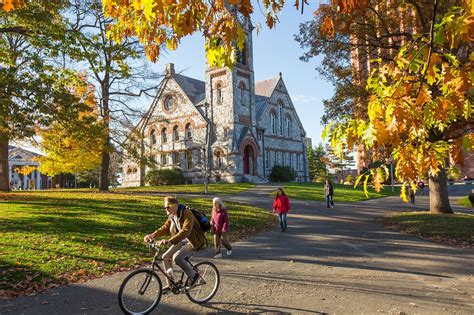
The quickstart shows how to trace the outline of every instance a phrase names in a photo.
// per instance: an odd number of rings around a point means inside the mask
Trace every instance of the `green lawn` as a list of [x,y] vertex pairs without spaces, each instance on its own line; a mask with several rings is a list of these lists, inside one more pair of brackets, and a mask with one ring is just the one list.
[[463,197],[465,198],[458,199],[457,202],[458,205],[470,208],[472,207],[471,203],[468,198],[469,197]]
[[[325,201],[324,184],[316,183],[285,183],[283,187],[285,191],[291,198],[320,201]],[[362,187],[353,188],[353,186],[346,185],[334,184],[334,202],[351,202],[365,200],[367,199]],[[371,189],[369,189],[369,199],[395,195],[399,195],[400,191],[400,187],[395,187],[395,192],[392,194],[390,186],[386,186],[378,193]]]
[[[48,287],[81,280],[136,266],[150,260],[150,255],[143,243],[143,236],[155,230],[165,219],[162,197],[143,195],[139,196],[120,194],[104,194],[87,191],[74,192],[66,191],[44,191],[38,192],[0,193],[0,245],[2,254],[0,256],[0,296],[11,296],[41,291]],[[232,239],[245,237],[267,228],[274,223],[274,216],[263,209],[228,203],[231,229],[230,234]],[[201,209],[209,209],[211,200],[202,199],[189,199],[180,202]],[[208,234],[209,241],[212,235]]]
[[474,242],[474,215],[458,213],[452,214],[432,214],[425,212],[407,212],[403,213],[398,213],[387,216],[385,221],[386,225],[391,226],[406,233],[413,234],[426,238],[451,243],[459,243],[472,245]]
[[[185,193],[200,194],[204,194],[204,184],[192,184],[188,185],[173,185],[151,186],[137,187],[123,188],[119,188],[113,191],[122,192],[139,192],[162,193]],[[255,184],[249,183],[212,183],[208,185],[208,193],[214,195],[232,194],[244,191],[249,189],[255,186]]]

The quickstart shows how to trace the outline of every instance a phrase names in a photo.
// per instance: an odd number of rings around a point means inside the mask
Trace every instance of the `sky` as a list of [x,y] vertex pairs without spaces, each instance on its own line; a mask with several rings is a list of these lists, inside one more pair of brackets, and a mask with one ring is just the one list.
[[[323,127],[319,121],[323,113],[323,100],[331,97],[333,93],[333,86],[320,77],[315,69],[322,58],[314,58],[309,62],[300,61],[299,57],[305,52],[294,39],[294,35],[298,33],[300,23],[311,20],[313,11],[317,8],[317,2],[312,1],[310,6],[306,4],[303,15],[292,6],[293,1],[287,1],[279,17],[280,21],[273,30],[269,30],[264,21],[264,16],[256,5],[252,19],[254,25],[259,22],[261,26],[258,35],[254,29],[253,36],[254,72],[256,82],[277,76],[280,71],[291,98],[308,137],[312,138],[313,146],[322,141],[321,136]],[[204,80],[204,73],[206,64],[204,46],[204,40],[201,34],[196,34],[183,40],[177,50],[165,52],[153,67],[154,71],[163,72],[166,63],[174,63],[176,71],[193,78]]]

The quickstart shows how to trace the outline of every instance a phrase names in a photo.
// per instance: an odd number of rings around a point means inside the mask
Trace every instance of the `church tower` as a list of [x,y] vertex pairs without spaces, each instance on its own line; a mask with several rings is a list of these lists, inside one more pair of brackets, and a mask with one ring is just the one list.
[[[241,181],[244,174],[257,175],[257,157],[261,155],[258,148],[256,128],[257,120],[255,106],[255,84],[253,62],[252,26],[250,19],[237,13],[238,19],[246,32],[244,48],[238,52],[236,63],[232,69],[225,67],[211,67],[207,65],[205,74],[206,92],[206,101],[208,108],[208,118],[212,125],[211,139],[212,163],[214,173],[228,181]],[[221,160],[226,160],[226,165],[222,165]]]

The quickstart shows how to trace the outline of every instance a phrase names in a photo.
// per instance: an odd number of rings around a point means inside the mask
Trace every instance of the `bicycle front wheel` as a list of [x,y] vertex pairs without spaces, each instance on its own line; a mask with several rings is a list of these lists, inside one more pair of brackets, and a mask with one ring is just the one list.
[[147,314],[153,310],[159,303],[162,293],[162,284],[160,279],[156,273],[149,269],[140,269],[131,273],[125,278],[120,287],[118,295],[119,303],[120,307],[125,314]]
[[215,295],[218,290],[220,282],[220,277],[219,272],[216,266],[210,262],[204,261],[194,265],[195,270],[199,273],[199,278],[194,285],[194,286],[186,290],[186,294],[190,300],[194,303],[201,304],[208,302]]

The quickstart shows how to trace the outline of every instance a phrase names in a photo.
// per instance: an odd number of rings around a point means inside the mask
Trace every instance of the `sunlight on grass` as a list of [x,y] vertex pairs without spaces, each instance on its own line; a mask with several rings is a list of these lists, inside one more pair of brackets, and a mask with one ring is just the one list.
[[[88,191],[73,192],[67,191],[42,191],[39,192],[0,193],[0,216],[2,240],[2,254],[0,258],[0,290],[28,293],[28,290],[37,291],[52,284],[74,282],[82,278],[96,276],[124,268],[129,268],[150,260],[150,255],[143,244],[143,236],[153,231],[163,223],[166,218],[161,197],[143,195],[139,196],[112,193],[104,194]],[[248,206],[229,203],[230,231],[231,238],[242,238],[265,228],[274,223],[274,217],[265,210]],[[212,201],[200,198],[187,200],[181,199],[182,203],[201,209],[210,209]],[[212,246],[212,235],[208,232],[209,245]]]
[[402,231],[410,234],[414,234],[431,239],[441,240],[446,239],[470,244],[474,244],[474,215],[470,214],[457,213],[453,214],[432,214],[425,212],[406,212],[404,213],[397,213],[386,217],[388,220],[388,224]]
[[465,197],[457,200],[457,204],[464,207],[472,208],[471,202],[469,201],[468,197]]
[[[334,184],[334,202],[352,202],[370,199],[396,195],[400,194],[400,187],[395,187],[395,193],[391,193],[391,187],[386,187],[378,193],[371,189],[369,189],[369,196],[367,199],[362,187],[353,188],[353,186]],[[316,183],[285,183],[283,188],[288,195],[292,198],[319,201],[325,201],[324,184]]]
[[[204,194],[204,184],[192,184],[188,185],[173,185],[151,186],[138,187],[120,188],[112,190],[118,192],[145,192],[168,193],[183,193]],[[249,183],[212,183],[208,185],[208,193],[216,195],[229,194],[239,193],[240,192],[245,191],[255,186],[255,184]]]

